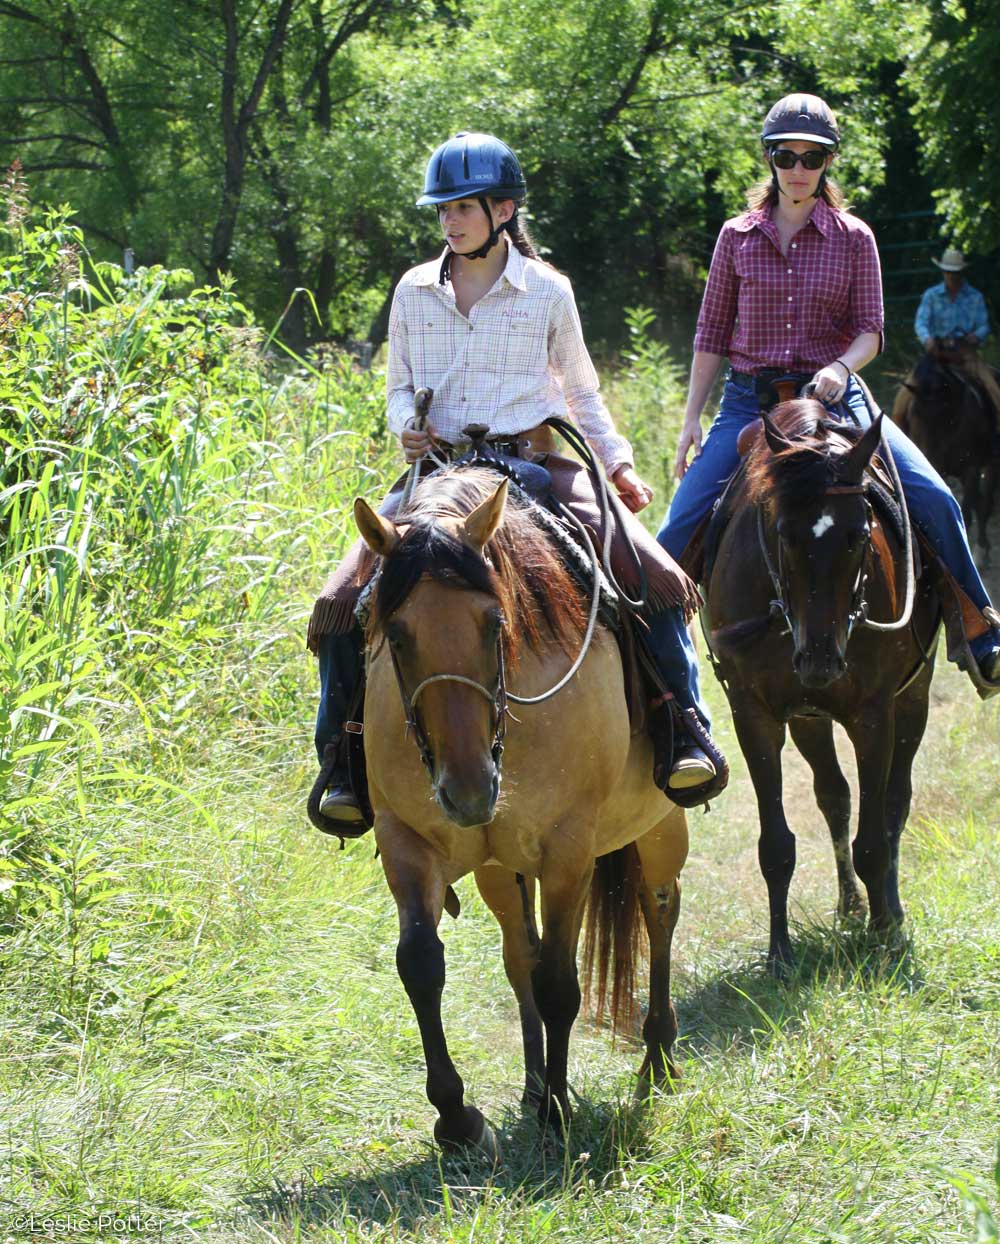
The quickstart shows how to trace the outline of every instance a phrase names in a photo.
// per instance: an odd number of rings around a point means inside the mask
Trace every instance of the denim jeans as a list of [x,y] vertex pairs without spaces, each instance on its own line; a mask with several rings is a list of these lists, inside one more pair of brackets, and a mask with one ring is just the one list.
[[[673,497],[657,539],[676,559],[680,556],[701,519],[709,512],[738,463],[737,439],[741,430],[761,414],[754,389],[729,377],[726,381],[720,408],[698,455],[686,472]],[[942,478],[908,437],[886,417],[883,422],[883,435],[892,450],[911,517],[969,598],[982,610],[991,603],[973,559],[959,505]],[[852,377],[844,399],[863,427],[870,427],[871,415],[862,389]],[[974,655],[978,658],[997,641],[995,636],[973,644]]]

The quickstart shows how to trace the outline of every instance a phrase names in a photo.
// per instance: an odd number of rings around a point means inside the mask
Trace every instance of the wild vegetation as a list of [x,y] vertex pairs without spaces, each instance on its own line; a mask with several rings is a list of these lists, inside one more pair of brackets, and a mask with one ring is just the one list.
[[[332,350],[292,360],[257,325],[229,282],[207,288],[185,271],[90,262],[79,229],[64,211],[31,210],[22,183],[10,177],[0,263],[0,548],[0,906],[4,1056],[0,1063],[0,1240],[127,1238],[96,1226],[98,1215],[160,1223],[163,1239],[214,1241],[540,1240],[953,1242],[998,1239],[994,1191],[1000,1042],[999,754],[995,707],[975,707],[956,673],[939,674],[902,873],[913,938],[902,957],[885,959],[855,931],[830,926],[834,868],[801,772],[789,780],[800,844],[797,977],[778,986],[762,970],[767,908],[755,861],[755,817],[743,769],[711,817],[694,816],[676,973],[684,1077],[676,1093],[639,1114],[628,1107],[636,1049],[592,1025],[578,1025],[572,1074],[579,1109],[567,1144],[545,1142],[515,1105],[520,1078],[516,1010],[503,976],[496,927],[467,886],[460,921],[447,927],[446,1026],[472,1095],[498,1125],[505,1163],[497,1170],[451,1165],[431,1149],[418,1035],[394,968],[395,915],[368,838],[340,853],[304,821],[315,686],[302,635],[313,592],[352,534],[348,508],[356,493],[377,494],[399,460],[385,433],[381,381]],[[630,312],[628,355],[607,391],[663,496],[681,389],[665,349],[649,338],[650,312]],[[722,740],[734,760],[738,752],[716,688],[710,690]]]
[[[427,155],[444,137],[462,128],[500,132],[524,158],[533,220],[556,265],[572,274],[593,334],[618,346],[621,307],[644,301],[666,321],[691,308],[720,222],[742,206],[743,189],[758,173],[754,139],[767,104],[790,89],[818,90],[840,112],[845,130],[841,177],[867,220],[937,208],[940,218],[916,221],[916,241],[945,234],[983,256],[1000,246],[997,201],[998,123],[987,86],[995,63],[999,0],[784,0],[779,4],[750,0],[564,0],[556,10],[532,0],[231,0],[211,5],[106,0],[7,0],[0,8],[0,165],[21,157],[43,202],[73,202],[92,252],[116,260],[130,247],[138,264],[191,268],[200,284],[229,271],[262,321],[271,324],[292,298],[281,332],[298,350],[313,339],[383,338],[390,289],[400,273],[435,247],[433,216],[413,209]],[[901,250],[890,268],[930,267],[927,250]],[[316,302],[292,297],[303,286]]]

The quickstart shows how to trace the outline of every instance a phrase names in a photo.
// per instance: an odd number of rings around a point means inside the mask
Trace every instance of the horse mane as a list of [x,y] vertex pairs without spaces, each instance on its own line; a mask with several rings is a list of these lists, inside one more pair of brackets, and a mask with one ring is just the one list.
[[814,399],[795,399],[777,405],[769,416],[772,423],[792,445],[775,454],[767,444],[763,423],[758,429],[747,454],[745,494],[751,504],[762,506],[771,518],[779,510],[801,506],[813,501],[838,480],[843,457],[863,434],[861,428],[833,420],[823,405]]
[[501,525],[485,549],[489,562],[453,535],[440,519],[463,519],[494,493],[502,477],[490,469],[451,466],[435,473],[420,485],[405,513],[396,516],[402,533],[398,546],[383,560],[374,591],[368,627],[371,636],[380,633],[391,615],[402,605],[419,580],[426,576],[440,582],[485,592],[495,597],[506,620],[506,659],[514,667],[524,640],[532,650],[538,652],[551,637],[570,653],[576,649],[585,629],[587,615],[580,588],[544,530],[532,517],[533,506],[519,492],[509,492]]

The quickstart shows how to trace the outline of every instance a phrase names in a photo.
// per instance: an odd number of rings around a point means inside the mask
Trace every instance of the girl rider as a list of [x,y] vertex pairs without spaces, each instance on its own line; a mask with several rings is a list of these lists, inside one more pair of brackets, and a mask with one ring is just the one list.
[[[420,205],[435,205],[446,245],[441,257],[405,273],[395,292],[389,326],[387,387],[389,428],[400,437],[407,462],[413,463],[433,448],[448,454],[470,422],[488,423],[493,444],[504,454],[545,461],[556,494],[583,519],[593,521],[596,501],[586,471],[555,452],[546,416],[568,413],[579,426],[628,510],[636,513],[649,503],[652,493],[635,471],[630,444],[618,433],[598,391],[599,382],[585,346],[570,282],[537,256],[517,214],[527,188],[515,154],[503,142],[487,134],[463,133],[439,146],[429,161]],[[362,636],[352,614],[359,589],[370,570],[360,540],[338,569],[317,602],[310,624],[308,646],[319,655],[322,690],[315,739],[328,786],[318,809],[335,833],[364,832],[358,801],[336,759],[336,744],[350,710],[361,671]],[[674,689],[681,709],[691,709],[707,730],[708,718],[698,696],[696,663],[685,628],[685,613],[698,603],[694,586],[631,514],[624,514],[629,534],[642,558],[649,583],[649,641],[665,684]],[[706,797],[723,785],[724,760],[693,722],[691,737],[682,736],[671,756],[657,755],[657,784],[676,792],[706,787]],[[413,425],[414,393],[423,386],[434,390],[430,419],[423,430]],[[382,513],[393,514],[401,498],[402,480],[383,504]],[[652,723],[666,715],[653,711]]]
[[[794,373],[814,385],[815,396],[830,406],[844,401],[865,428],[872,418],[855,374],[879,352],[882,342],[883,313],[878,255],[871,229],[843,209],[841,192],[827,178],[841,136],[831,109],[817,96],[797,94],[780,99],[767,114],[761,137],[770,177],[748,192],[749,211],[724,223],[715,248],[697,326],[686,411],[676,457],[679,484],[657,539],[678,560],[700,521],[709,511],[739,460],[737,441],[740,431],[761,414],[755,386],[763,373]],[[959,507],[943,480],[900,429],[885,419],[882,432],[892,449],[911,515],[972,607],[963,609],[970,649],[978,668],[969,671],[982,695],[1000,690],[1000,616],[994,610],[973,561]],[[730,364],[720,406],[703,445],[700,418],[722,363]]]

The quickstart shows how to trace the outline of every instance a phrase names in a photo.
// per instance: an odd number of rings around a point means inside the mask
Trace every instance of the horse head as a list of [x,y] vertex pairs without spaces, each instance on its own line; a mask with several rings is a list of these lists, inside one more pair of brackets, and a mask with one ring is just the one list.
[[[870,511],[862,480],[881,437],[881,415],[860,438],[849,428],[830,423],[820,403],[806,399],[782,404],[764,419],[764,446],[759,443],[751,472],[751,495],[761,509],[760,544],[771,575],[776,605],[787,621],[794,643],[793,667],[804,686],[824,688],[845,674],[847,644],[862,607],[870,532]],[[768,549],[776,546],[775,560]]]
[[503,521],[507,492],[506,480],[469,512],[416,515],[399,526],[374,512],[362,498],[355,501],[355,519],[363,539],[382,560],[368,637],[385,638],[406,716],[429,774],[435,799],[447,817],[462,828],[486,824],[494,818],[499,791],[501,753],[506,711],[503,632],[505,620],[502,584],[485,551]]

